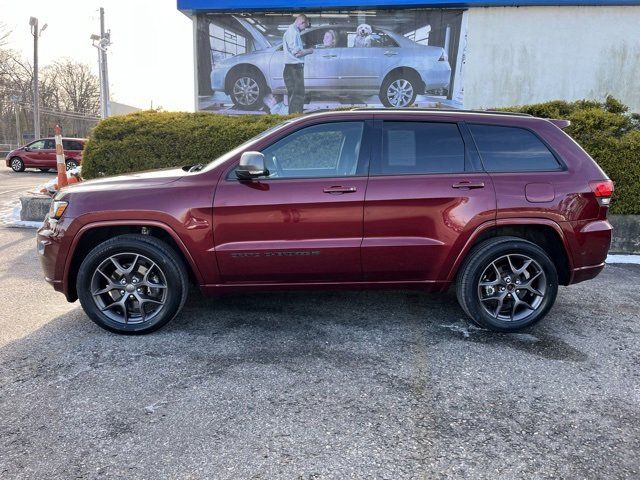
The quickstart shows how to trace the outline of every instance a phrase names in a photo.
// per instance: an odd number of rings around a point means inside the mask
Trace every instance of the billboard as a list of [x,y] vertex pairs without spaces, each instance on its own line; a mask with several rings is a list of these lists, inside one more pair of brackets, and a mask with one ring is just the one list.
[[198,109],[223,113],[304,113],[322,109],[355,106],[406,107],[410,106],[462,108],[463,85],[462,78],[463,49],[465,34],[464,11],[451,9],[380,10],[303,12],[202,13],[197,15]]

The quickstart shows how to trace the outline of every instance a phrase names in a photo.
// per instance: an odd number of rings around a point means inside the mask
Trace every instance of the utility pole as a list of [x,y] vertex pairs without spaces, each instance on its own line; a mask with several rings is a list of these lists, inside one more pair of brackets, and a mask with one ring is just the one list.
[[39,94],[38,65],[38,39],[43,31],[47,28],[46,22],[42,28],[43,29],[39,29],[39,23],[37,17],[30,17],[29,23],[31,27],[31,33],[34,38],[34,63],[33,86],[33,102],[34,124],[34,135],[35,139],[40,139],[40,117]]
[[104,118],[110,116],[111,111],[110,106],[107,58],[107,47],[111,44],[110,39],[110,31],[105,31],[104,20],[104,10],[101,6],[99,10],[100,14],[100,35],[91,35],[90,39],[93,41],[93,46],[98,49],[98,57],[100,88],[101,110],[101,116]]

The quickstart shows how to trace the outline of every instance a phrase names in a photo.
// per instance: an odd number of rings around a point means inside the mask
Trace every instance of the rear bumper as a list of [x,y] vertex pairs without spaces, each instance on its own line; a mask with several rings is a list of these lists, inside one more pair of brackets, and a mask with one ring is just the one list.
[[573,231],[571,246],[573,260],[569,283],[570,285],[594,278],[602,271],[605,265],[605,260],[611,244],[613,227],[606,219],[586,222],[571,222]]
[[574,284],[578,283],[595,278],[605,267],[605,263],[603,261],[602,263],[595,265],[577,268],[572,270],[570,278],[570,284]]
[[448,62],[444,61],[434,62],[434,66],[427,70],[420,71],[420,74],[425,85],[425,91],[447,88],[450,86],[451,73],[451,69]]

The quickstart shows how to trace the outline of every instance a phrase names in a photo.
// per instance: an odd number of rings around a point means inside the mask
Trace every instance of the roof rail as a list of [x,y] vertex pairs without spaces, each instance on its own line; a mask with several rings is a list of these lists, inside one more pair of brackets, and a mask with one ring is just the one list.
[[533,117],[531,114],[517,112],[513,112],[490,110],[472,110],[448,108],[417,108],[413,107],[391,108],[360,107],[359,107],[356,107],[349,110],[352,111],[400,111],[404,112],[409,111],[421,112],[456,113],[470,113],[479,114],[502,115],[512,116]]

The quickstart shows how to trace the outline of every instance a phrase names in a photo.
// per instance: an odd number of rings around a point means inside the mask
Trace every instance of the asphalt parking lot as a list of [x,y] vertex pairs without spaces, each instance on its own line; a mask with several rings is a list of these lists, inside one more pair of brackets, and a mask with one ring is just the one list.
[[77,304],[69,304],[43,281],[35,253],[34,230],[0,227],[0,478],[319,478],[608,478],[639,478],[640,470],[640,266],[609,265],[595,281],[561,289],[556,306],[544,322],[524,334],[500,335],[469,327],[452,294],[432,295],[415,292],[286,292],[203,300],[194,290],[182,314],[162,330],[147,337],[125,337],[105,332],[89,321]]

